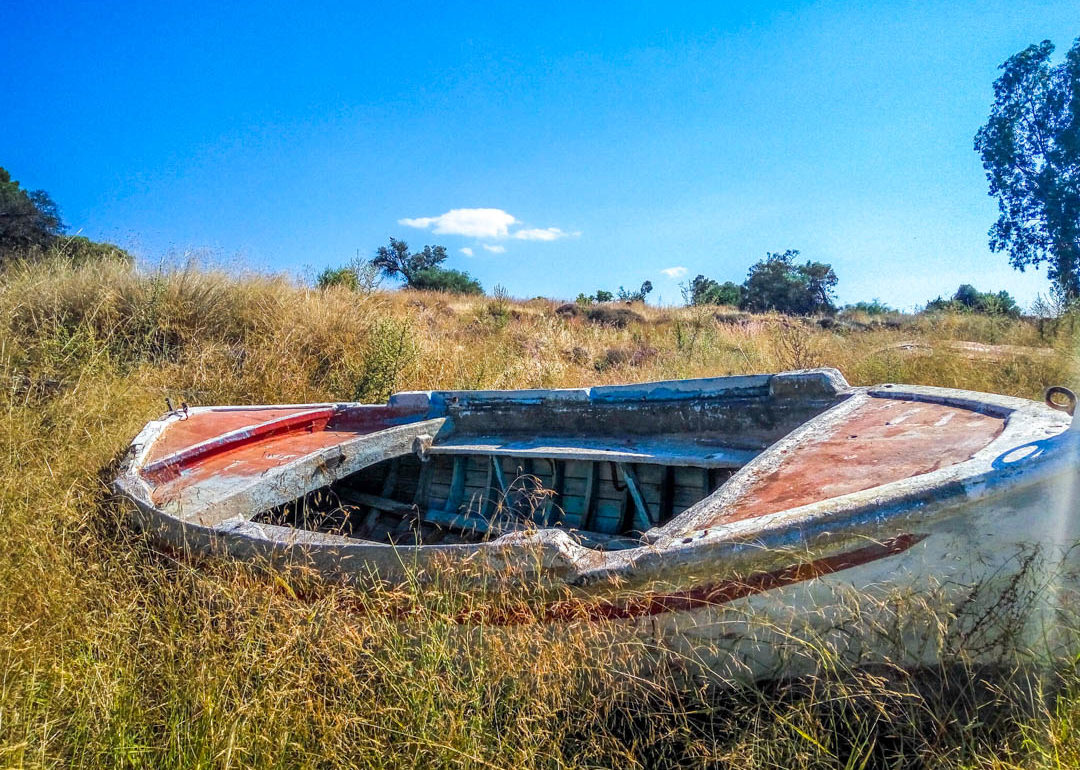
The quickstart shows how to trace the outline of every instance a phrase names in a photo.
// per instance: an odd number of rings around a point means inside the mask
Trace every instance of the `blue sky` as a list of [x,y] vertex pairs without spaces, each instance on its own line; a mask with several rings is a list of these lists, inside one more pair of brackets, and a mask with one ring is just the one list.
[[655,301],[678,302],[678,283],[699,273],[737,282],[764,252],[793,248],[836,267],[841,302],[875,297],[907,307],[969,283],[988,290],[1008,289],[1025,304],[1049,286],[1042,272],[1017,273],[987,249],[986,231],[997,216],[971,138],[988,114],[998,64],[1030,43],[1050,38],[1062,53],[1080,33],[1080,12],[1070,2],[902,2],[542,4],[54,3],[9,3],[0,29],[2,113],[0,163],[27,187],[49,190],[73,231],[121,243],[151,262],[171,251],[208,250],[222,260],[260,269],[304,273],[370,254],[390,237],[448,246],[451,267],[467,269],[489,288],[500,282],[513,296],[564,296],[653,280]]

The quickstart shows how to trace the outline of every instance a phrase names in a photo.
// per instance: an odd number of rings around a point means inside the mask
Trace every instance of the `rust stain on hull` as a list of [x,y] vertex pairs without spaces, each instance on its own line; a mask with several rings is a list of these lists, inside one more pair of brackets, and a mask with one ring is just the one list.
[[[756,572],[743,578],[727,580],[674,592],[650,594],[622,601],[602,600],[587,603],[578,601],[558,601],[545,606],[540,617],[546,622],[595,621],[640,618],[675,612],[685,612],[723,604],[742,598],[839,572],[902,553],[925,539],[928,535],[905,533],[879,543],[771,571]],[[536,616],[503,615],[484,619],[488,622],[505,625],[527,622]],[[477,622],[479,618],[470,616],[461,618],[460,622]]]
[[314,452],[332,447],[352,439],[422,416],[423,410],[394,407],[366,407],[336,411],[331,408],[300,407],[283,409],[227,409],[204,412],[173,423],[154,447],[141,474],[154,485],[152,497],[156,504],[179,499],[185,491],[212,477],[243,479],[257,478],[267,471]]
[[194,414],[188,418],[171,423],[166,431],[153,445],[146,459],[147,465],[165,457],[226,433],[252,427],[262,423],[290,416],[310,409],[310,407],[298,407],[296,408],[284,408],[218,409]]
[[794,450],[770,473],[759,478],[736,503],[711,522],[712,526],[744,520],[837,497],[923,474],[967,460],[1002,433],[1005,420],[966,409],[926,402],[875,398],[869,401],[827,434]]

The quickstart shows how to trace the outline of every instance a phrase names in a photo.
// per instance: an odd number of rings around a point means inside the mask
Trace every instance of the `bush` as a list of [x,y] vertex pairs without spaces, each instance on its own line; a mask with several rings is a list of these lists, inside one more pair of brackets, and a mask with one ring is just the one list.
[[612,326],[618,328],[624,328],[633,322],[644,322],[644,318],[639,314],[628,308],[624,307],[599,306],[590,308],[585,313],[587,320],[594,323]]
[[114,244],[106,242],[97,242],[83,236],[59,236],[53,244],[53,251],[59,256],[65,259],[75,266],[96,262],[115,262],[128,265],[134,265],[134,257],[130,253]]
[[744,323],[751,319],[751,315],[746,313],[736,312],[715,312],[712,317],[717,323],[725,325],[734,325]]
[[496,324],[500,328],[504,327],[510,320],[511,318],[520,316],[518,311],[510,309],[510,295],[504,286],[496,284],[493,291],[493,297],[492,301],[487,303],[486,310],[487,314]]
[[843,310],[845,314],[859,313],[863,313],[869,316],[880,316],[896,312],[893,308],[876,298],[870,301],[860,301],[850,305],[845,306]]
[[378,319],[368,333],[368,338],[363,360],[363,370],[355,385],[352,396],[355,400],[372,403],[381,403],[399,388],[405,370],[415,362],[419,354],[419,346],[411,325],[406,321],[392,318]]
[[342,287],[351,290],[356,290],[359,285],[359,279],[355,270],[350,267],[328,268],[321,272],[315,281],[318,288],[323,289],[334,287]]
[[725,282],[722,284],[699,273],[689,285],[683,284],[684,298],[688,305],[696,306],[707,305],[723,305],[736,307],[741,304],[743,292],[742,287],[730,281]]
[[373,263],[358,260],[339,268],[327,268],[316,278],[316,286],[320,289],[325,289],[333,287],[342,287],[349,290],[367,294],[376,290],[381,282],[379,268]]
[[409,288],[468,295],[480,295],[484,293],[481,284],[466,272],[452,269],[446,269],[438,267],[431,267],[415,273],[409,283]]
[[645,302],[647,295],[654,289],[651,281],[646,280],[637,291],[629,291],[620,286],[617,295],[619,300],[625,302]]
[[927,303],[926,311],[974,312],[992,316],[1006,316],[1012,318],[1020,318],[1020,309],[1015,301],[1007,291],[1003,290],[997,293],[979,291],[969,284],[964,284],[959,287],[951,299],[947,300],[939,297]]
[[631,361],[633,354],[631,349],[624,347],[613,347],[606,350],[603,356],[595,362],[594,367],[598,372],[602,372],[608,369],[624,365]]

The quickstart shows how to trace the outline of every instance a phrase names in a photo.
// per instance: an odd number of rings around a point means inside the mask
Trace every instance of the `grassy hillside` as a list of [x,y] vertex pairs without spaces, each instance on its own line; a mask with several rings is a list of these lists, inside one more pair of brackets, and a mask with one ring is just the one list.
[[721,762],[748,768],[907,765],[1071,767],[1080,763],[1080,679],[1063,670],[1031,690],[979,679],[855,672],[772,691],[723,692],[679,678],[677,660],[643,676],[644,650],[632,644],[605,645],[603,628],[524,625],[496,634],[466,634],[452,621],[462,602],[485,602],[448,583],[420,591],[324,586],[300,574],[268,575],[222,562],[193,563],[159,549],[126,526],[123,510],[106,500],[109,466],[146,421],[163,413],[165,396],[195,404],[375,400],[402,389],[549,387],[836,366],[855,384],[896,381],[975,389],[1039,398],[1045,386],[1074,381],[1073,326],[956,315],[847,321],[831,325],[707,309],[632,308],[633,316],[597,318],[559,314],[557,303],[405,293],[316,292],[280,278],[187,271],[139,274],[122,265],[56,263],[8,269],[0,278],[0,607],[0,764],[6,766],[160,767],[651,766]]

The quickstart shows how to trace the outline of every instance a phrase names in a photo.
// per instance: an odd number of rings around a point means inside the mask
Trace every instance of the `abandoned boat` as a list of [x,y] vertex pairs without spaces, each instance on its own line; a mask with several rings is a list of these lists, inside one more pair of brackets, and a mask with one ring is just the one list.
[[137,523],[183,551],[311,565],[325,575],[400,580],[439,564],[463,562],[528,568],[545,580],[599,600],[585,614],[597,618],[693,617],[693,625],[704,625],[699,611],[771,594],[790,606],[782,591],[836,581],[852,586],[958,580],[966,586],[1001,568],[1025,543],[1065,551],[1080,535],[1073,500],[1080,429],[1069,429],[1075,398],[1063,388],[1051,389],[1046,404],[1005,396],[914,386],[851,387],[835,369],[558,390],[404,392],[391,396],[386,405],[340,404],[181,408],[149,424],[133,441],[114,489],[134,503]]

